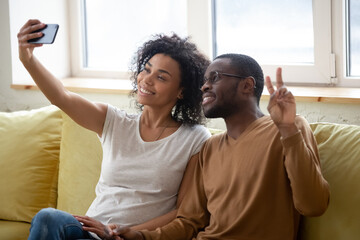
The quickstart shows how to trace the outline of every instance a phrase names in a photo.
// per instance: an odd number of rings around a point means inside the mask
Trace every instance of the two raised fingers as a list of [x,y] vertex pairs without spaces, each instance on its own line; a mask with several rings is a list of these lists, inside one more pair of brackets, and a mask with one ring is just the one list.
[[[286,88],[284,88],[284,83],[282,77],[282,69],[279,67],[276,72],[276,89],[281,91],[281,93],[283,93],[287,92]],[[271,96],[276,90],[275,90],[273,85],[269,76],[266,76],[265,83],[269,93],[270,93]]]

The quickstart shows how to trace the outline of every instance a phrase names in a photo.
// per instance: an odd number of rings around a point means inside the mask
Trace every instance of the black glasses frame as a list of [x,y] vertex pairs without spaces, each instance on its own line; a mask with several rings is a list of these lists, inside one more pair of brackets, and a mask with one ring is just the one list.
[[204,77],[204,84],[207,83],[213,84],[219,81],[221,78],[220,76],[222,75],[230,77],[233,77],[241,79],[251,78],[254,82],[254,88],[256,88],[256,81],[254,77],[250,76],[243,76],[232,74],[226,73],[215,71],[214,71],[212,76],[209,78]]

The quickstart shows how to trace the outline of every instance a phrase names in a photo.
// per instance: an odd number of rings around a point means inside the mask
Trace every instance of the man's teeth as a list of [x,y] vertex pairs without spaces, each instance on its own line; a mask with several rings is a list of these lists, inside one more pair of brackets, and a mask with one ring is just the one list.
[[204,97],[202,103],[204,104],[210,101],[212,101],[210,100],[214,98],[210,97]]

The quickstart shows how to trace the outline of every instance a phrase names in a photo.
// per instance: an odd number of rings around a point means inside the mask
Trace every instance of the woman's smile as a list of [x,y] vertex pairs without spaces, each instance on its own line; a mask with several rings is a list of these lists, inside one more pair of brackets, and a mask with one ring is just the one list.
[[155,93],[148,90],[142,87],[139,87],[139,91],[141,94],[148,95],[154,95]]

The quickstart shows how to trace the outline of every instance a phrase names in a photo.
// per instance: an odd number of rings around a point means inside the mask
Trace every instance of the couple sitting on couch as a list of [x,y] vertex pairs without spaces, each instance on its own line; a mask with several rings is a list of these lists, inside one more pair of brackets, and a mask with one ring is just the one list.
[[[237,54],[227,54],[219,56],[211,63],[186,39],[182,39],[175,35],[171,37],[160,35],[146,43],[139,49],[132,78],[141,114],[131,115],[112,106],[101,103],[94,103],[66,90],[58,79],[46,70],[33,54],[34,48],[42,45],[28,43],[29,39],[40,37],[42,33],[32,33],[46,26],[37,20],[29,20],[18,33],[20,59],[40,89],[50,101],[61,109],[80,125],[97,133],[104,149],[101,174],[96,189],[96,197],[85,216],[76,216],[54,209],[43,209],[33,218],[29,239],[193,239],[234,239],[238,238],[267,239],[296,239],[300,215],[319,216],[326,210],[329,199],[328,185],[321,173],[316,142],[306,121],[297,115],[294,97],[283,84],[280,68],[277,72],[275,90],[268,76],[265,83],[271,95],[268,107],[270,116],[265,116],[258,107],[264,84],[263,72],[257,62],[248,56]],[[223,117],[228,130],[209,139],[210,133],[202,125],[202,108],[206,117],[212,118]]]

